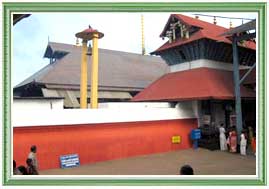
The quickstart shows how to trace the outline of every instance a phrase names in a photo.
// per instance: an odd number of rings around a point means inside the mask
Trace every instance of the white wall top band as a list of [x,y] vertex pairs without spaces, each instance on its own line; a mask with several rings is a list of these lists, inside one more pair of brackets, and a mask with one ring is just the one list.
[[115,108],[109,109],[78,109],[48,110],[44,110],[40,111],[36,110],[31,110],[19,111],[13,110],[12,115],[12,123],[13,127],[38,126],[63,125],[85,124],[106,123],[128,122],[147,121],[168,120],[183,119],[192,118],[196,118],[194,111],[182,111],[182,107],[180,108],[131,108],[125,109],[127,108],[119,109]]
[[[208,68],[218,69],[222,70],[233,71],[233,67],[232,64],[216,61],[204,59],[198,59],[200,60],[196,60],[179,64],[174,65],[170,66],[170,72],[175,72],[187,70],[192,69],[205,67]],[[240,69],[247,69],[250,67],[246,66],[240,66]]]

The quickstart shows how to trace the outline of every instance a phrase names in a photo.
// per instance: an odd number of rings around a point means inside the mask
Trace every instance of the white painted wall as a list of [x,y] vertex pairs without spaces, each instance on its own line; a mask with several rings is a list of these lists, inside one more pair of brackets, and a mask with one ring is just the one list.
[[183,102],[178,102],[175,107],[180,113],[181,115],[194,117],[197,118],[198,118],[198,108],[197,101],[181,101]]
[[129,109],[138,108],[171,108],[171,104],[167,102],[111,102],[107,103],[99,103],[98,106],[100,108],[125,108]]
[[168,108],[163,107],[159,108],[153,107],[139,107],[133,108],[131,103],[128,108],[111,108],[89,109],[79,109],[45,110],[41,111],[31,110],[26,110],[22,111],[17,109],[12,109],[12,123],[13,127],[34,126],[61,125],[83,124],[102,123],[132,122],[144,121],[171,120],[179,119],[196,118],[195,114],[193,112],[192,107],[192,103],[179,103],[179,106],[176,108]]
[[[189,62],[183,63],[170,66],[170,72],[174,72],[187,70],[196,68],[200,68],[202,67],[218,69],[223,70],[233,71],[233,65],[229,63],[220,62],[211,60],[203,59],[198,59],[200,60],[196,60]],[[243,69],[250,68],[247,66],[241,66],[238,68]]]
[[42,110],[59,109],[63,109],[63,99],[13,99],[13,104],[12,109],[14,109],[18,111],[31,110],[36,110],[34,111]]

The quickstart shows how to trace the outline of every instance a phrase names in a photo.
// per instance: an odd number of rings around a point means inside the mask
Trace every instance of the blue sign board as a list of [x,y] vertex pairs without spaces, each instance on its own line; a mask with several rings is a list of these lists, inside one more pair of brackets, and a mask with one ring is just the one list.
[[195,129],[191,131],[191,138],[192,140],[196,140],[201,138],[201,133],[200,129]]
[[78,154],[73,154],[69,155],[66,155],[60,156],[60,160],[61,168],[65,168],[76,167],[80,165],[79,158]]

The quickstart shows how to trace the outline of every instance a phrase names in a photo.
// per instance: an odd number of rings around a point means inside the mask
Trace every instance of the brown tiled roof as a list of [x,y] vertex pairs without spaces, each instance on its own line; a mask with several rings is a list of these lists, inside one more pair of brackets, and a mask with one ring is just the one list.
[[[169,69],[165,62],[159,57],[144,55],[105,49],[99,49],[99,88],[104,88],[114,90],[127,88],[132,89],[142,89],[146,87],[151,83],[169,71]],[[48,65],[16,86],[15,88],[34,82],[41,84],[65,87],[68,88],[77,88],[80,84],[80,74],[81,52],[82,47],[78,46],[59,43],[49,42],[47,49],[50,48],[54,51],[58,51],[69,52],[64,57],[51,64]],[[90,87],[91,69],[91,57],[88,57],[88,84]]]
[[[167,42],[163,44],[163,45],[153,52],[150,54],[157,54],[161,51],[172,48],[184,45],[185,44],[202,39],[207,38],[205,39],[210,39],[216,41],[223,42],[228,44],[232,44],[231,40],[230,40],[225,36],[221,35],[229,30],[230,29],[207,22],[187,16],[180,14],[171,14],[161,34],[160,33],[160,37],[164,37],[168,27],[170,25],[172,17],[173,18],[175,18],[186,24],[190,26],[195,26],[201,29],[198,31],[191,35],[188,39],[180,38],[176,40],[177,41],[171,43]],[[250,41],[246,41],[243,46],[240,43],[239,45],[243,47],[246,48],[254,50],[256,49],[256,45],[254,42]]]
[[[132,101],[173,101],[196,100],[212,99],[223,100],[231,100],[235,98],[234,91],[233,72],[231,71],[212,69],[214,68],[195,68],[197,69],[186,70],[177,72],[169,73],[163,76],[159,79],[154,82],[148,87],[142,91],[132,98]],[[243,86],[241,86],[241,98],[255,98],[256,92]]]

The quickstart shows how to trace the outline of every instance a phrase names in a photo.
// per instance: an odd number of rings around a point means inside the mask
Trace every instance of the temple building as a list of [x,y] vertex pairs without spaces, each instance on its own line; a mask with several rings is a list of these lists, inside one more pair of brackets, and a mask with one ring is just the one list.
[[[50,42],[46,49],[44,57],[50,58],[50,64],[45,67],[15,87],[14,92],[15,99],[21,100],[19,106],[25,103],[25,97],[31,97],[32,101],[31,106],[36,108],[36,103],[43,102],[47,98],[40,112],[35,108],[23,109],[25,107],[12,108],[13,140],[13,157],[19,165],[23,165],[30,146],[34,144],[38,147],[40,170],[60,168],[59,158],[63,156],[77,154],[81,165],[116,159],[187,149],[192,147],[191,133],[199,127],[201,131],[200,145],[202,141],[211,143],[210,149],[214,144],[214,149],[219,149],[219,135],[214,133],[216,140],[209,140],[203,137],[202,128],[208,128],[217,130],[217,126],[223,123],[227,127],[237,125],[237,103],[234,74],[236,69],[240,78],[240,109],[242,106],[243,126],[256,126],[256,68],[256,58],[255,41],[247,41],[241,40],[237,43],[239,58],[239,70],[234,68],[234,40],[229,36],[222,34],[231,30],[223,27],[179,14],[171,14],[160,36],[167,39],[166,43],[150,54],[161,57],[142,55],[103,49],[99,49],[99,102],[112,102],[108,108],[90,109],[78,109],[80,101],[79,97],[81,47],[77,46]],[[61,110],[61,103],[66,108],[77,108]],[[91,69],[88,69],[88,77],[90,78]],[[91,82],[88,78],[88,90]],[[91,64],[90,57],[87,62]]]
[[[118,51],[103,49],[99,49],[99,98],[99,102],[121,102],[128,101],[135,95],[146,87],[151,83],[169,71],[167,66],[163,60],[159,57],[138,54]],[[78,108],[80,101],[80,72],[81,50],[81,46],[72,45],[60,43],[49,42],[45,52],[44,57],[49,59],[50,63],[42,69],[17,85],[14,89],[14,96],[21,97],[25,97],[64,98],[64,108]],[[91,58],[89,55],[88,60],[89,67],[88,72],[88,104],[90,101],[90,92],[91,64]]]
[[[223,33],[228,31],[229,29],[197,19],[179,14],[172,14],[169,18],[163,30],[160,35],[160,37],[169,39],[165,43],[151,54],[156,55],[160,55],[166,62],[170,69],[170,73],[164,75],[134,97],[131,101],[164,102],[162,101],[177,103],[179,107],[182,104],[189,104],[190,108],[197,112],[199,126],[203,125],[206,117],[206,121],[211,125],[219,125],[222,123],[227,126],[235,126],[232,118],[235,114],[235,103],[233,71],[233,55],[232,42],[230,38],[222,35]],[[256,108],[255,95],[256,71],[254,68],[242,83],[240,87],[241,93],[243,124],[245,126],[255,126]],[[239,59],[240,78],[256,63],[255,41],[241,41],[238,43]]]

